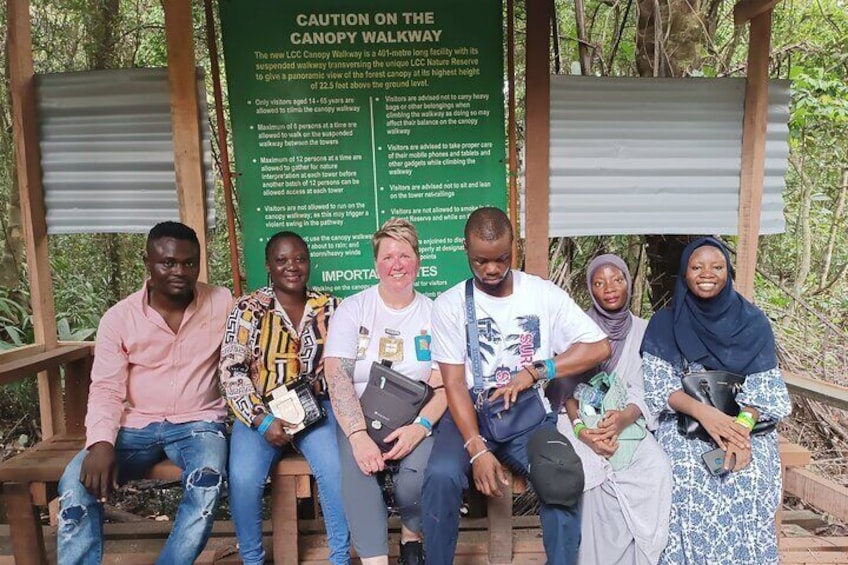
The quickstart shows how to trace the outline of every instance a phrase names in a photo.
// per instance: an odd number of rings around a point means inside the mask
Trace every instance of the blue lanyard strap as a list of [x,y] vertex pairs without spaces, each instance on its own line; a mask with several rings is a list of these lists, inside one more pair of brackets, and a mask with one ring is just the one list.
[[466,341],[467,351],[470,358],[474,380],[474,386],[473,390],[476,395],[480,394],[484,388],[482,373],[482,365],[479,344],[479,337],[473,292],[473,279],[467,279],[465,287],[466,334]]

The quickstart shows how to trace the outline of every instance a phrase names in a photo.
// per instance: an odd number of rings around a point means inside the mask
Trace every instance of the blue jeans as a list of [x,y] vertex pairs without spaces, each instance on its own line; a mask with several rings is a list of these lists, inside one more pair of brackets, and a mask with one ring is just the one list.
[[[270,444],[255,430],[236,420],[233,426],[230,447],[231,453],[229,467],[230,508],[238,539],[240,555],[245,565],[256,565],[264,563],[265,553],[262,544],[262,498],[267,478],[271,468],[282,456],[283,449]],[[328,417],[324,421],[296,435],[293,444],[307,459],[317,483],[327,534],[329,550],[329,561],[335,565],[348,564],[350,560],[348,527],[343,508],[341,485],[341,474],[336,436],[336,422],[328,400],[322,402]]]
[[[214,517],[225,476],[227,445],[224,424],[200,421],[178,424],[165,421],[151,424],[141,429],[121,428],[114,443],[118,484],[143,477],[151,467],[167,458],[182,468],[183,499],[179,505],[171,533],[156,564],[192,563],[204,548],[212,529]],[[88,450],[82,450],[68,465],[59,483],[60,504],[59,525],[57,533],[59,565],[101,564],[103,553],[102,524],[103,512],[101,503],[87,491],[80,481],[80,471]]]
[[[440,421],[435,434],[435,443],[425,472],[422,497],[424,542],[427,565],[449,565],[453,563],[458,535],[462,497],[462,491],[468,487],[468,475],[470,468],[469,455],[463,447],[463,439],[450,414],[446,412]],[[549,565],[575,565],[577,558],[577,553],[580,540],[580,518],[578,506],[570,507],[547,505],[540,502],[540,516],[543,534],[543,543]],[[495,454],[499,461],[518,473],[528,476],[527,442],[533,431],[546,427],[556,427],[556,413],[550,413],[540,426],[506,443],[499,443],[489,440],[488,447]]]

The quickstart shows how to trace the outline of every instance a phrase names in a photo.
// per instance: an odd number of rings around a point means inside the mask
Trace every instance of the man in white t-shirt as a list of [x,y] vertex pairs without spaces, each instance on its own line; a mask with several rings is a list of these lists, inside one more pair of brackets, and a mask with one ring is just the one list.
[[[428,565],[453,564],[458,532],[462,490],[468,486],[467,472],[471,468],[476,488],[487,496],[502,496],[501,486],[508,484],[501,464],[531,477],[527,444],[537,431],[555,428],[556,420],[539,387],[537,391],[548,413],[538,425],[503,443],[481,435],[474,398],[504,399],[505,409],[516,402],[521,392],[553,378],[572,377],[583,373],[610,356],[610,347],[605,335],[560,287],[538,277],[511,269],[513,232],[507,216],[498,208],[480,208],[470,215],[465,228],[465,247],[473,277],[473,292],[481,373],[475,387],[484,389],[483,394],[474,394],[475,381],[470,340],[466,340],[466,282],[454,286],[436,300],[432,316],[432,359],[440,364],[450,409],[438,426],[435,443],[425,474],[423,493],[425,554]],[[561,486],[572,493],[548,493],[548,489],[535,484],[539,497],[544,546],[549,564],[575,564],[580,537],[578,496],[582,489],[582,475],[578,467],[573,481],[565,480]],[[575,500],[573,504],[563,505],[565,499]]]

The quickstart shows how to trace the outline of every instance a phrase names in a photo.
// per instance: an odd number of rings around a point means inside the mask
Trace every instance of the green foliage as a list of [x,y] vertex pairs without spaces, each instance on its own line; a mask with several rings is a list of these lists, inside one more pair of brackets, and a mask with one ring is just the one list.
[[812,126],[835,127],[840,127],[848,123],[848,84],[843,77],[839,77],[835,72],[828,72],[820,68],[809,69],[798,66],[792,69],[790,77],[793,82],[793,108],[791,124],[793,134],[797,134],[804,129]]
[[28,297],[6,287],[0,287],[0,351],[31,343],[32,324],[31,316],[26,307]]

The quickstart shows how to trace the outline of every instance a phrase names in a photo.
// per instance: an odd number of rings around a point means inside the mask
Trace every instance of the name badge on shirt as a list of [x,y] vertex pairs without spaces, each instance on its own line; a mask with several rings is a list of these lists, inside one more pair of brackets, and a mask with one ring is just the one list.
[[418,361],[431,361],[431,353],[430,348],[431,340],[431,336],[426,333],[426,330],[422,330],[420,335],[415,337],[414,344],[415,342],[416,357]]
[[365,358],[366,352],[370,343],[370,339],[369,330],[362,326],[359,329],[358,341],[357,350],[357,360],[361,360]]
[[403,339],[398,337],[385,336],[380,338],[379,343],[379,359],[395,362],[399,362],[403,360]]

